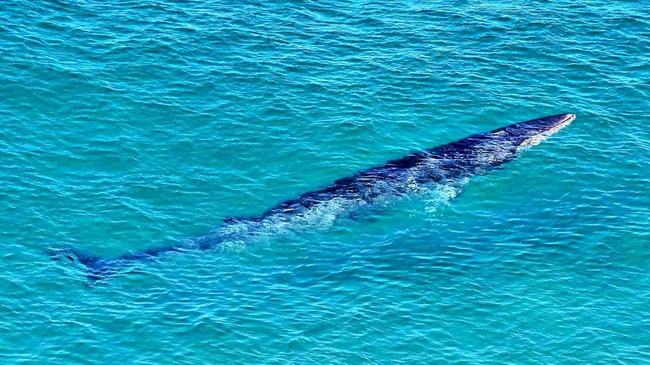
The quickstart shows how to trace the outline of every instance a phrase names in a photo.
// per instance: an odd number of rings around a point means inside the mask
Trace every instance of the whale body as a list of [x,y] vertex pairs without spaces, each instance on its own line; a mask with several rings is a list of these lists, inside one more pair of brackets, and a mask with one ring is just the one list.
[[94,280],[105,279],[119,272],[121,268],[136,261],[152,259],[167,253],[191,250],[209,250],[231,240],[244,240],[254,236],[279,232],[288,227],[304,227],[322,220],[324,211],[330,217],[339,217],[352,214],[364,207],[371,207],[385,201],[401,197],[442,184],[454,184],[475,175],[482,174],[517,157],[522,150],[538,144],[575,120],[575,114],[560,114],[513,124],[484,133],[476,134],[457,141],[414,153],[335,181],[322,189],[308,192],[280,203],[257,216],[251,217],[227,217],[218,229],[207,235],[141,251],[130,252],[115,258],[102,258],[70,248],[56,250],[51,254],[55,258],[63,257],[82,264],[89,279]]

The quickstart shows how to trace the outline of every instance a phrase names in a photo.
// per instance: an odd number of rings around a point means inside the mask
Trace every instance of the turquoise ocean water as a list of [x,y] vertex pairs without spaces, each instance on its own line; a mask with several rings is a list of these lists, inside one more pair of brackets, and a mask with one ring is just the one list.
[[[650,362],[650,6],[643,2],[558,2],[280,1],[8,1],[0,2],[0,362],[4,364],[388,364],[399,363],[636,364]],[[322,218],[325,227],[230,244],[218,250],[163,256],[159,261],[139,264],[112,280],[89,286],[80,266],[48,259],[45,248],[71,245],[97,255],[112,256],[182,238],[204,235],[227,216],[256,215],[285,199],[404,154],[519,121],[559,113],[577,113],[576,122],[502,169],[473,179],[458,190],[441,188],[358,220]]]

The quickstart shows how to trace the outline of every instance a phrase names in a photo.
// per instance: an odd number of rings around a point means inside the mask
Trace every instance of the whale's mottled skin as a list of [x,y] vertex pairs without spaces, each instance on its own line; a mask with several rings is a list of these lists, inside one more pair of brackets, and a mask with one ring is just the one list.
[[435,184],[451,184],[471,176],[483,173],[515,158],[522,149],[538,144],[576,119],[574,114],[561,114],[514,124],[488,132],[473,135],[457,141],[408,155],[403,157],[338,180],[319,190],[311,191],[289,200],[284,201],[255,217],[226,218],[219,229],[208,235],[142,251],[128,253],[112,259],[106,259],[83,253],[74,249],[56,250],[54,257],[66,257],[84,265],[88,278],[95,280],[106,278],[113,275],[130,262],[155,258],[165,253],[192,250],[206,250],[217,246],[226,241],[243,239],[264,233],[272,233],[295,223],[309,223],[325,211],[334,217],[348,215],[364,206],[371,206],[390,198],[399,197]]

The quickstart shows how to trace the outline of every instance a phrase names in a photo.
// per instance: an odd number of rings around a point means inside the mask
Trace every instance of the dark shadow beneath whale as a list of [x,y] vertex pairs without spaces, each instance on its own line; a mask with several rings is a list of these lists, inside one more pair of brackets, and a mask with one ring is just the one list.
[[561,114],[518,123],[484,133],[476,134],[460,140],[426,150],[417,152],[338,180],[319,190],[311,191],[278,204],[258,216],[225,218],[221,227],[207,235],[141,251],[130,252],[115,258],[102,258],[69,248],[53,250],[51,254],[54,259],[66,258],[82,264],[89,279],[98,280],[107,278],[117,273],[130,263],[157,258],[162,254],[192,250],[208,250],[230,241],[240,241],[258,235],[279,233],[295,227],[317,225],[325,219],[332,219],[351,214],[361,209],[381,204],[386,201],[444,184],[453,185],[471,176],[484,173],[514,159],[522,149],[538,144],[576,119],[574,114]]

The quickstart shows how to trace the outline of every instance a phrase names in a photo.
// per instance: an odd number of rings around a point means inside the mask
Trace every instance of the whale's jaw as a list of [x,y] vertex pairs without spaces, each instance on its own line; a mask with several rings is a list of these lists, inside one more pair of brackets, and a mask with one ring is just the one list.
[[567,126],[576,119],[575,114],[562,114],[538,119],[512,125],[501,130],[506,133],[511,141],[517,146],[517,149],[524,149],[537,145]]
[[531,147],[536,146],[544,141],[549,137],[560,131],[563,128],[567,126],[573,122],[576,118],[575,114],[566,114],[556,122],[548,125],[538,131],[538,133],[533,134],[529,137],[524,139],[519,145],[518,149],[523,149]]

